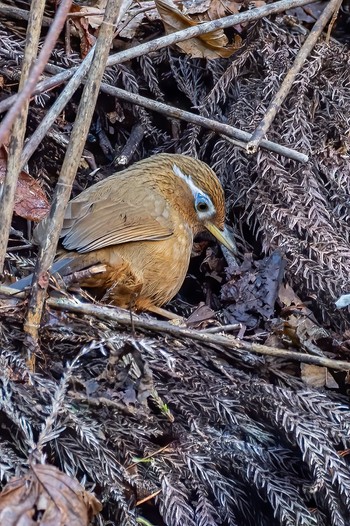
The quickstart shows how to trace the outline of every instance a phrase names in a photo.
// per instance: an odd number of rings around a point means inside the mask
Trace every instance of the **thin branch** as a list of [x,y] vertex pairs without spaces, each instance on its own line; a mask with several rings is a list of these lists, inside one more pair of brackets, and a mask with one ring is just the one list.
[[[212,21],[203,23],[159,38],[122,51],[109,57],[106,65],[109,66],[120,64],[149,53],[163,48],[209,32],[218,29],[228,28],[239,24],[252,22],[267,16],[279,13],[296,7],[301,6],[315,2],[317,0],[281,0],[281,1],[234,15],[229,16]],[[16,95],[0,103],[0,112],[4,111],[13,105]],[[50,73],[62,75],[64,70],[60,67],[49,64],[45,69]],[[72,76],[78,67],[69,69],[70,76]],[[11,99],[11,104],[7,101]],[[64,80],[68,80],[66,76]]]
[[[6,5],[0,2],[0,14],[10,19],[14,19],[23,20],[29,21],[30,16],[30,12],[33,11],[33,5],[31,2],[31,8],[29,13],[28,10],[18,8],[13,5]],[[42,27],[50,27],[53,21],[51,17],[43,16],[42,19]],[[28,26],[29,28],[29,23]]]
[[73,75],[65,88],[45,116],[36,130],[27,143],[22,153],[21,162],[21,166],[25,165],[47,133],[58,116],[62,112],[66,105],[79,87],[91,64],[95,51],[95,47],[93,47]]
[[[107,84],[101,83],[101,91],[126,101],[160,113],[169,117],[180,119],[209,129],[228,138],[234,138],[245,142],[249,141],[251,134],[227,124],[221,123],[205,117],[153,100]],[[270,141],[264,140],[261,143],[261,147],[287,157],[303,163],[308,161],[308,156],[295,150],[286,147]]]
[[[103,92],[126,101],[149,109],[170,117],[179,119],[191,123],[196,124],[220,134],[225,139],[231,141],[235,139],[242,142],[234,143],[243,149],[246,149],[246,143],[251,138],[251,134],[229,125],[215,121],[211,119],[147,98],[138,94],[134,94],[125,90],[102,83],[100,89]],[[35,149],[43,138],[54,121],[61,112],[70,95],[72,95],[73,87],[68,91],[66,96],[64,91],[45,117],[38,128],[25,147],[22,157],[22,166],[27,162],[31,155],[34,153]],[[302,153],[271,141],[263,140],[260,146],[265,149],[295,160],[299,162],[304,163],[308,161],[308,156]],[[54,83],[54,78],[39,84],[36,93],[39,93],[39,88],[45,92],[46,83],[51,87]],[[66,71],[64,76],[62,73],[62,83],[67,79],[67,75],[70,71]],[[78,68],[74,68],[74,78],[79,72],[82,65]],[[0,102],[0,113],[5,104],[2,108]],[[13,100],[14,96],[9,98]],[[79,77],[83,76],[79,73]]]
[[[134,314],[131,321],[129,312],[115,307],[106,307],[67,299],[47,298],[47,305],[55,309],[73,312],[81,315],[85,315],[105,321],[117,323],[122,326],[130,327],[132,325],[136,328],[167,334],[179,338],[191,339],[212,345],[220,345],[225,348],[233,350],[243,350],[256,354],[260,354],[280,358],[284,358],[304,363],[311,364],[336,370],[350,370],[350,362],[306,354],[249,342],[232,337],[219,334],[211,334],[207,332],[180,327],[167,322],[151,319],[143,318]],[[13,298],[21,299],[25,297],[25,293],[6,286],[0,286],[0,293]]]
[[123,149],[118,156],[114,159],[113,164],[115,166],[127,166],[130,162],[135,152],[139,146],[145,134],[145,129],[142,124],[138,123],[132,127],[130,134]]
[[36,62],[33,66],[26,82],[22,89],[19,93],[15,102],[8,112],[0,125],[0,144],[3,144],[7,139],[10,133],[13,122],[27,101],[29,101],[32,94],[35,89],[37,82],[47,63],[60,33],[63,27],[72,2],[72,0],[62,0],[57,11],[53,22],[50,28],[40,53]]
[[[15,119],[9,145],[7,169],[0,198],[0,273],[2,273],[5,260],[14,204],[15,195],[20,168],[20,158],[24,140],[29,104],[29,99],[27,99],[19,112],[15,115]],[[37,56],[40,36],[42,19],[45,6],[45,0],[33,0],[29,14],[29,19],[26,36],[26,43],[19,87],[19,91],[23,90],[29,76],[31,67]]]
[[90,125],[99,91],[101,80],[106,64],[114,32],[114,22],[119,18],[123,0],[108,0],[102,24],[100,28],[94,56],[78,109],[76,118],[58,181],[56,186],[50,211],[46,224],[46,232],[41,244],[33,278],[33,284],[30,296],[27,317],[24,327],[25,331],[36,341],[38,337],[38,331],[48,284],[48,272],[53,262],[63,222],[65,210],[71,193],[71,189],[84,147],[86,138]]
[[123,312],[116,308],[90,304],[78,303],[69,300],[49,298],[46,303],[55,309],[66,310],[81,314],[89,315],[103,320],[116,322],[121,325],[130,327],[133,322],[135,328],[144,329],[169,334],[176,337],[193,339],[208,344],[221,345],[226,348],[234,350],[244,350],[249,352],[281,358],[285,358],[296,361],[326,367],[337,370],[350,370],[350,362],[325,358],[326,357],[313,356],[302,353],[268,346],[236,339],[232,337],[216,334],[210,334],[195,330],[179,327],[167,322],[157,320],[145,319],[134,315],[132,322],[130,319],[130,313],[127,311]]
[[272,100],[263,118],[252,135],[246,147],[248,153],[255,153],[262,143],[263,139],[270,127],[276,115],[287,96],[294,82],[297,75],[301,70],[307,58],[316,44],[318,39],[327,23],[332,16],[334,12],[338,11],[342,0],[330,0],[316,22],[300,50],[297,55],[293,64],[282,83],[278,91]]

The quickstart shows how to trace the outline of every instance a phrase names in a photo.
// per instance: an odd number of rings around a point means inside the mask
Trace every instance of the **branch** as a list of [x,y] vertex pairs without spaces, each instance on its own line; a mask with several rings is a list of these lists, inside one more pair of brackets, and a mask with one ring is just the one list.
[[312,364],[338,370],[350,370],[350,362],[325,358],[326,357],[313,356],[302,353],[239,340],[232,337],[216,334],[214,335],[195,330],[175,326],[168,322],[156,320],[149,320],[133,315],[132,320],[128,311],[123,312],[119,309],[115,308],[89,304],[77,303],[73,301],[56,299],[51,298],[47,300],[47,304],[55,309],[66,310],[73,312],[92,316],[103,320],[115,322],[121,325],[130,327],[132,325],[136,328],[144,329],[172,335],[173,337],[188,338],[208,344],[221,345],[226,348],[234,350],[243,350],[254,353],[293,360],[304,363]]
[[[9,145],[8,162],[0,199],[0,273],[2,273],[6,255],[8,241],[10,230],[17,184],[20,168],[20,158],[25,134],[29,103],[29,99],[25,99],[23,104],[19,111],[14,116],[15,118]],[[26,43],[19,87],[20,92],[26,84],[30,73],[30,69],[37,55],[40,36],[42,19],[45,6],[45,0],[33,0],[29,14],[29,19],[26,36]]]
[[[249,342],[220,334],[211,334],[206,331],[201,331],[175,326],[170,323],[153,319],[145,319],[133,314],[132,319],[129,312],[115,307],[108,307],[90,304],[67,299],[47,298],[47,305],[55,309],[68,311],[83,315],[94,317],[101,320],[117,323],[122,326],[131,327],[157,332],[163,334],[165,333],[178,338],[191,339],[211,345],[220,345],[225,348],[233,350],[241,350],[250,352],[256,354],[260,354],[280,358],[284,358],[304,363],[311,364],[336,370],[350,370],[350,362],[306,354]],[[0,293],[15,298],[25,298],[25,293],[6,286],[0,286]],[[222,327],[223,332],[226,327]]]
[[6,116],[3,120],[0,126],[0,144],[4,143],[9,135],[13,122],[23,107],[29,100],[35,88],[39,78],[45,67],[50,57],[52,51],[60,33],[63,27],[72,2],[72,0],[63,0],[60,4],[43,46],[37,60],[31,70],[27,80],[23,88],[18,94],[15,102],[8,112]]
[[38,333],[48,284],[48,272],[53,262],[56,251],[60,233],[62,228],[65,210],[71,193],[72,185],[77,171],[94,110],[102,77],[106,64],[114,32],[114,24],[119,15],[124,0],[108,0],[102,25],[101,25],[93,59],[78,109],[70,140],[55,190],[49,215],[46,221],[46,229],[44,237],[41,243],[33,278],[33,283],[30,296],[27,317],[24,327],[25,331],[36,341],[38,337]]
[[[170,34],[122,51],[109,57],[106,65],[109,66],[120,64],[149,53],[191,38],[207,33],[216,29],[221,29],[231,27],[239,24],[252,22],[267,16],[280,13],[289,9],[312,3],[318,0],[282,0],[259,8],[255,8],[245,12],[204,23]],[[4,111],[13,105],[13,101],[17,95],[0,102],[0,112]],[[48,64],[46,70],[50,73],[62,75],[66,72],[60,67]],[[77,67],[69,69],[70,76],[73,75]],[[64,80],[68,80],[66,76]]]
[[[205,117],[147,98],[140,95],[129,92],[125,90],[102,83],[100,88],[103,92],[121,99],[160,113],[169,117],[180,119],[203,127],[211,130],[223,136],[223,138],[234,138],[246,143],[250,139],[251,134],[227,124],[221,123]],[[297,151],[278,144],[271,141],[263,140],[261,143],[261,147],[297,161],[303,163],[308,161],[308,156]],[[245,146],[241,145],[242,149]]]
[[246,147],[248,153],[255,153],[263,142],[263,138],[269,129],[276,115],[287,96],[297,76],[315,45],[324,28],[334,12],[339,9],[342,0],[330,0],[313,27],[303,45],[297,55],[293,64],[282,83],[278,91],[272,100],[263,118],[252,135]]

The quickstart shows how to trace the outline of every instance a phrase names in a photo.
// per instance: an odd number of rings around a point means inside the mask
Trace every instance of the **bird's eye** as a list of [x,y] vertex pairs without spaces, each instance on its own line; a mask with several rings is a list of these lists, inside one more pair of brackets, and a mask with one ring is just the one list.
[[197,212],[205,213],[211,210],[212,206],[210,199],[210,198],[205,195],[201,194],[197,194],[196,198],[195,199],[195,208]]
[[197,203],[196,209],[201,212],[205,212],[208,211],[208,204],[204,201],[202,201]]

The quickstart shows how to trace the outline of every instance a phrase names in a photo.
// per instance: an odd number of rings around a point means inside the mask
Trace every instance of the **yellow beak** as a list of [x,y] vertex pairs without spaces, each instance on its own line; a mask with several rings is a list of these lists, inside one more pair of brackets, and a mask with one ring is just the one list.
[[222,244],[230,251],[234,254],[237,254],[237,248],[235,242],[232,237],[230,233],[228,231],[226,225],[224,229],[225,230],[221,230],[212,223],[208,222],[205,226],[212,235]]

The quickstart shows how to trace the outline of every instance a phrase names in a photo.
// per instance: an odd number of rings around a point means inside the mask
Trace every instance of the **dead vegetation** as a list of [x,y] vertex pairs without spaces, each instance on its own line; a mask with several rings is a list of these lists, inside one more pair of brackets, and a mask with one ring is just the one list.
[[[0,305],[1,327],[0,470],[3,486],[15,475],[30,479],[43,461],[78,479],[87,492],[94,492],[104,507],[92,524],[215,525],[288,525],[347,526],[350,513],[348,372],[298,362],[285,357],[262,356],[245,347],[229,348],[218,342],[193,340],[185,334],[165,334],[156,324],[128,326],[112,319],[46,307],[37,348],[31,348],[22,330],[27,302],[2,298]],[[269,131],[267,139],[309,156],[304,164],[264,149],[249,157],[241,143],[193,123],[163,117],[158,113],[101,92],[73,191],[73,195],[105,175],[159,151],[184,153],[201,158],[213,167],[225,186],[230,221],[236,232],[241,254],[239,262],[227,260],[205,239],[200,240],[184,288],[170,307],[186,316],[203,300],[208,308],[194,312],[188,326],[206,331],[229,322],[233,334],[252,344],[302,353],[309,357],[347,361],[349,353],[348,310],[335,310],[335,298],[350,291],[349,158],[350,100],[349,70],[350,55],[347,43],[322,37],[305,63]],[[192,58],[171,46],[107,68],[102,82],[253,133],[311,28],[299,12],[290,12],[225,31],[228,39],[241,47],[228,58]],[[41,187],[50,197],[65,153],[81,94],[79,88],[31,158],[28,166],[36,198],[14,217],[6,263],[7,281],[32,269],[35,251],[30,242],[25,218],[44,205]],[[26,23],[10,17],[0,4],[2,102],[15,91],[19,79]],[[56,70],[74,68],[89,49],[96,29],[85,19],[58,42],[49,62]],[[139,14],[133,30],[114,39],[115,49],[159,36],[164,32],[158,16]],[[30,107],[26,136],[30,137],[62,88],[57,87],[35,97]],[[73,505],[79,525],[100,508],[88,493],[82,513],[80,500]],[[36,502],[23,513],[29,524],[43,524],[44,510]],[[9,507],[8,488],[0,496],[0,519]],[[36,352],[36,372],[29,368],[25,350]],[[342,10],[334,35],[341,35],[347,11]],[[245,2],[226,2],[230,9],[246,9]],[[45,17],[53,17],[53,5],[48,1]],[[57,483],[65,474],[50,473]],[[188,16],[206,16],[188,9]],[[61,488],[57,486],[53,501],[59,498]],[[104,174],[92,170],[102,165]],[[27,1],[17,8],[28,10]],[[14,518],[22,514],[16,507]]]

